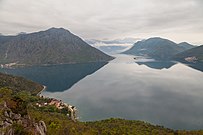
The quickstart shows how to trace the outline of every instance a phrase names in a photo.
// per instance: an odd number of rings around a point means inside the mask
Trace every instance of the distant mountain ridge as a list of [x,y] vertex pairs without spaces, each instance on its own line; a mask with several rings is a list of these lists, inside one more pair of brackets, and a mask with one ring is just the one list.
[[115,46],[111,45],[113,46],[99,46],[98,49],[106,53],[111,54],[115,54],[121,52],[127,48],[126,46]]
[[50,28],[50,29],[43,31],[27,34],[20,34],[16,36],[0,36],[0,64],[13,63],[29,65],[38,65],[57,64],[80,63],[91,62],[108,61],[113,59],[113,57],[107,55],[93,47],[92,47],[85,42],[79,37],[73,34],[69,31],[62,28]]
[[174,56],[173,59],[181,61],[192,62],[197,62],[195,61],[202,62],[203,62],[203,45],[196,47],[185,51]]
[[177,45],[187,50],[190,49],[194,48],[195,46],[190,44],[186,42],[181,42],[183,43],[180,43]]
[[122,38],[124,39],[120,39],[108,40],[103,40],[89,39],[85,40],[86,42],[90,44],[93,44],[98,43],[96,44],[100,43],[108,45],[109,44],[110,45],[114,44],[114,45],[118,44],[116,45],[123,44],[133,44],[134,43],[138,40],[140,40],[140,38]]
[[89,39],[85,40],[87,43],[96,48],[108,54],[116,54],[122,52],[132,46],[132,44],[136,42],[136,41],[140,39],[138,38],[125,38],[121,39],[107,40],[103,40]]
[[156,38],[152,38],[145,40],[139,41],[134,44],[133,47],[128,50],[122,53],[126,54],[137,55],[138,55],[150,57],[155,59],[164,60],[168,60],[172,58],[175,55],[182,52],[192,48],[195,46],[189,44],[185,42],[178,44],[177,44],[174,42],[167,39],[165,39],[158,37],[154,37]]

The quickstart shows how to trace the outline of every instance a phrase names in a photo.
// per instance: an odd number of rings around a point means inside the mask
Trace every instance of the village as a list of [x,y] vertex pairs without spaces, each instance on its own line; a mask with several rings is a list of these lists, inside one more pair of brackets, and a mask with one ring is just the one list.
[[58,110],[62,110],[64,109],[68,111],[68,113],[66,114],[68,117],[69,118],[73,121],[76,122],[78,119],[77,114],[77,110],[75,106],[72,106],[68,104],[63,102],[60,100],[53,98],[46,97],[40,94],[38,94],[39,97],[46,100],[41,101],[36,103],[35,106],[39,107],[40,108],[44,107],[53,106],[57,108]]
[[198,59],[197,58],[193,56],[194,57],[189,57],[185,58],[185,61],[195,63]]
[[3,68],[12,68],[12,66],[14,66],[18,63],[11,63],[7,64],[1,64],[0,67]]

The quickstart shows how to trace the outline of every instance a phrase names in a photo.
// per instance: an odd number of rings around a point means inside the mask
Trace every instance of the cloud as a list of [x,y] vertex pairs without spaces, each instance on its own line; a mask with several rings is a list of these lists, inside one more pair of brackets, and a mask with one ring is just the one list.
[[124,39],[120,39],[108,40],[102,40],[90,39],[85,41],[88,42],[90,44],[94,44],[99,43],[109,45],[115,44],[116,45],[122,45],[122,43],[125,47],[125,44],[130,44],[131,45],[138,41],[139,40],[143,40],[139,38],[122,38]]
[[0,27],[1,33],[10,34],[18,33],[22,31],[31,32],[49,28],[50,27],[63,27],[86,39],[102,39],[106,38],[111,39],[127,37],[138,37],[145,38],[153,36],[161,36],[169,38],[178,42],[181,41],[199,42],[203,43],[199,38],[203,36],[203,10],[202,8],[203,4],[202,0],[151,0],[87,0],[83,1],[79,0],[42,0],[38,1],[34,0],[20,0],[16,1],[10,0],[0,0]]

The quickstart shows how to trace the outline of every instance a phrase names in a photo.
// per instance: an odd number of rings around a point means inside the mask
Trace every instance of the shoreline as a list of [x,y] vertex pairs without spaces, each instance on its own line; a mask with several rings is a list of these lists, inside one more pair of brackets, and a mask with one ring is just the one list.
[[[43,98],[49,98],[55,100],[56,100],[66,106],[70,112],[71,113],[66,115],[74,122],[78,122],[76,121],[88,123],[94,122],[103,121],[110,119],[119,119],[129,121],[139,121],[147,123],[151,125],[156,125],[154,124],[153,124],[147,121],[139,120],[131,120],[119,118],[110,118],[98,120],[88,121],[79,121],[78,117],[76,115],[77,110],[76,107],[71,105],[67,103],[65,103],[60,100],[56,98],[44,97],[43,95],[41,95],[42,92],[46,90],[47,86],[43,85],[43,89],[36,95],[41,97],[42,96],[43,96]],[[186,132],[194,131],[198,131],[202,129],[192,130],[176,129],[166,127],[162,125],[158,125],[158,126],[162,126],[166,129],[169,129],[175,131],[188,131]]]
[[[47,88],[47,86],[43,85],[42,84],[43,88],[40,92],[38,92],[37,96],[43,97],[42,96],[45,98],[56,99],[58,101],[59,101],[64,104],[68,104],[65,106],[69,108],[68,109],[71,113],[67,116],[70,117],[72,121],[77,122],[75,121],[83,122],[87,123],[85,122],[94,122],[101,121],[109,119],[110,118],[106,118],[98,120],[83,121],[79,121],[81,120],[76,116],[74,116],[74,113],[78,110],[76,108],[78,108],[67,103],[61,101],[61,100],[54,97],[53,98],[48,96],[47,97],[43,95],[41,95],[43,91],[45,91]],[[160,125],[158,124],[158,126],[162,126],[165,128],[174,130],[175,131],[179,131],[183,130],[188,131],[196,131],[196,129],[195,130],[191,129],[193,130],[187,129],[175,129],[167,127],[164,126],[165,125]],[[152,125],[157,125],[157,124],[152,123],[148,121],[139,120],[133,119],[125,119],[125,118],[122,120],[135,121],[139,121],[146,122]],[[74,109],[71,107],[75,107],[75,108],[73,108],[77,110],[72,110]],[[120,119],[118,118],[113,118],[116,119]],[[201,130],[202,129],[197,129],[197,130]]]
[[10,69],[11,68],[17,68],[32,67],[36,67],[34,66],[41,67],[55,66],[62,65],[77,64],[93,63],[98,63],[102,62],[100,63],[107,62],[107,63],[115,59],[116,58],[112,56],[111,55],[112,59],[108,60],[91,61],[83,62],[73,62],[63,63],[49,64],[18,64],[6,66],[6,65],[10,64],[14,64],[12,63],[4,64],[0,64],[0,68]]
[[43,89],[37,93],[37,96],[40,96],[42,92],[46,90],[47,86],[43,85],[42,84],[43,88]]
[[[43,85],[43,89],[36,95],[43,98],[47,98],[52,99],[60,103],[61,106],[61,104],[66,107],[67,107],[70,112],[70,116],[69,117],[75,122],[76,122],[78,118],[76,114],[77,110],[76,107],[71,105],[67,103],[61,102],[63,101],[55,98],[46,97],[42,95],[41,95],[43,91],[45,91],[47,87],[48,86]],[[67,115],[69,115],[68,113]]]

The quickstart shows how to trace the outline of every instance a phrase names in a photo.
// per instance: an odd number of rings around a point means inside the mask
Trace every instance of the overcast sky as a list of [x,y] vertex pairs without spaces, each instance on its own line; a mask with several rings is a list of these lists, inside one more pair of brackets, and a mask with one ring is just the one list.
[[203,0],[0,0],[0,33],[5,34],[15,34],[21,32],[30,32],[48,29],[51,27],[63,27],[78,35],[84,39],[109,39],[126,38],[130,37],[137,38],[147,38],[157,36],[168,38],[177,42],[186,41],[195,44],[203,44]]

